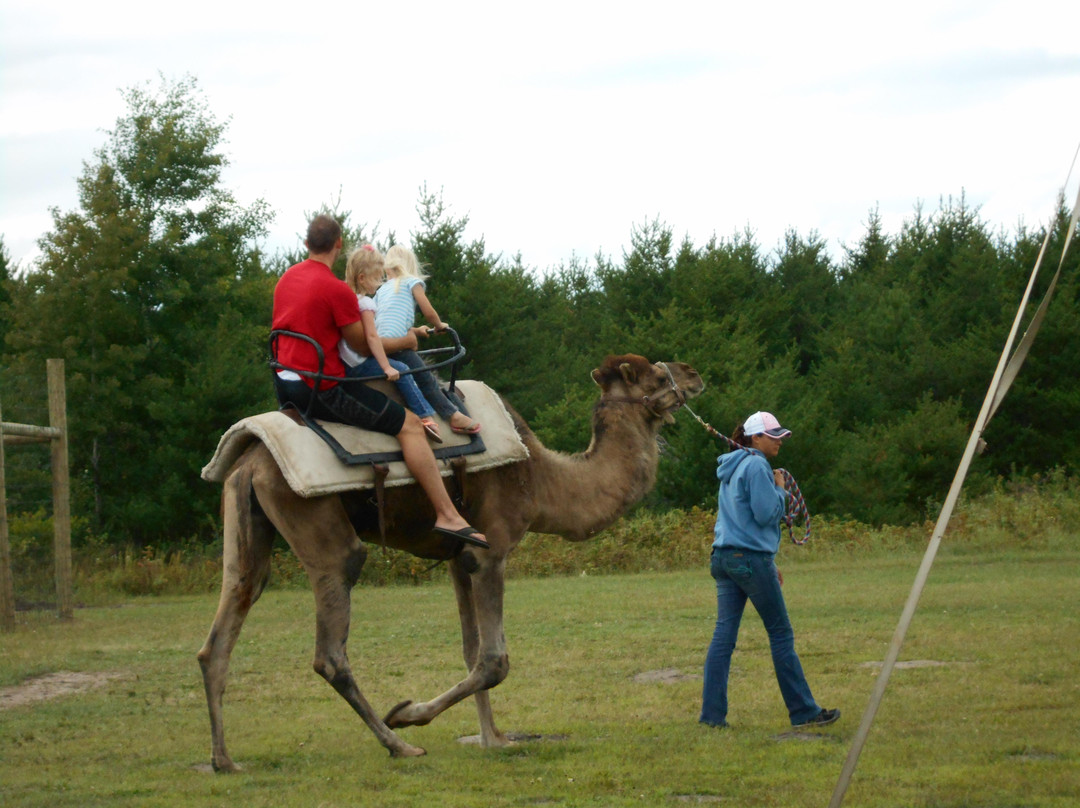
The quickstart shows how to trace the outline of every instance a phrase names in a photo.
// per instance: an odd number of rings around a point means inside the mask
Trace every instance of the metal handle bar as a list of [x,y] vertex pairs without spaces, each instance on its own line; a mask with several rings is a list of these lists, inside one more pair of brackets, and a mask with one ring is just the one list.
[[[345,377],[323,374],[325,359],[323,351],[318,342],[306,334],[282,329],[271,330],[269,341],[270,359],[268,363],[272,370],[287,370],[312,380],[316,391],[321,390],[321,382],[325,380],[340,383],[357,382],[378,380],[387,378],[385,374],[361,377]],[[314,372],[286,366],[277,361],[277,340],[282,336],[296,338],[307,342],[315,349],[318,359],[318,370]],[[417,352],[421,357],[432,356],[452,351],[452,355],[443,361],[431,364],[423,368],[412,368],[399,372],[400,376],[410,375],[427,370],[437,370],[447,366],[456,365],[467,353],[457,333],[453,328],[448,327],[443,331],[432,331],[437,334],[444,333],[449,335],[453,343],[452,347],[435,348]],[[450,390],[453,391],[456,378],[456,367],[452,367],[451,372]]]

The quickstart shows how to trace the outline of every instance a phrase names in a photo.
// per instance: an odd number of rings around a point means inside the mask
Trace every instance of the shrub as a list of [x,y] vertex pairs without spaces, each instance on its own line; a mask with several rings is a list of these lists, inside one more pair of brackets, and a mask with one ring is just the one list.
[[[545,534],[527,534],[507,562],[507,577],[616,574],[707,568],[714,518],[713,510],[695,507],[688,510],[651,511],[640,509],[585,542],[573,542]],[[1070,541],[1080,518],[1080,483],[1059,468],[1047,474],[1011,482],[999,479],[972,500],[962,497],[950,522],[944,548],[956,553],[1022,549],[1053,550]],[[72,552],[77,603],[103,603],[118,597],[213,592],[221,586],[221,539],[209,544],[193,539],[164,550],[152,547],[115,549],[107,536],[89,536]],[[780,560],[785,565],[840,555],[879,556],[916,552],[926,547],[935,523],[929,520],[914,524],[874,526],[852,518],[812,514],[812,537],[806,545],[792,548],[784,530]],[[12,556],[17,602],[22,608],[53,603],[51,519],[38,513],[18,515],[11,520]],[[357,586],[415,585],[446,578],[446,565],[369,543],[367,560]],[[306,589],[309,585],[305,570],[280,537],[272,551],[269,588]]]

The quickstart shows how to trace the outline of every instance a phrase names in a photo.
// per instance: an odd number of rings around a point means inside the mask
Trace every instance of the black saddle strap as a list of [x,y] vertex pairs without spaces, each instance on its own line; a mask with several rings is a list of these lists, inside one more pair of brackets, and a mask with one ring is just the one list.
[[461,514],[467,518],[468,505],[467,494],[467,488],[466,461],[464,457],[455,457],[449,461],[454,473],[454,479],[456,492],[452,498],[456,507]]
[[385,554],[386,548],[386,528],[385,505],[385,480],[389,472],[389,466],[372,462],[371,465],[374,477],[374,487],[375,491],[378,516],[378,521],[381,545]]

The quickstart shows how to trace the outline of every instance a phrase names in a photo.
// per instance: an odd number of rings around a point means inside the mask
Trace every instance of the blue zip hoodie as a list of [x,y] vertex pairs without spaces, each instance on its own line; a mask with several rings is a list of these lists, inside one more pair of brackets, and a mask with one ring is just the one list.
[[746,450],[736,449],[718,458],[717,476],[720,481],[718,496],[718,510],[714,533],[713,547],[738,548],[774,554],[778,551],[780,540],[780,521],[786,509],[789,492],[775,483],[771,466],[763,453],[753,449]]

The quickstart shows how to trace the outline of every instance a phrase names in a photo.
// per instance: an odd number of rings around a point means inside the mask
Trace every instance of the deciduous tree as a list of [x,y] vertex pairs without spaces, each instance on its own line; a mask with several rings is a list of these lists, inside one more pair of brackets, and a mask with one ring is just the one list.
[[53,229],[40,239],[42,258],[26,272],[25,290],[13,312],[10,344],[24,373],[40,372],[45,357],[66,359],[72,473],[90,496],[75,507],[93,515],[93,528],[147,543],[164,541],[212,514],[217,494],[198,477],[223,428],[270,397],[263,357],[272,279],[263,269],[256,239],[263,235],[271,214],[261,200],[245,208],[220,184],[227,159],[220,150],[226,128],[211,115],[193,77],[170,82],[162,77],[159,87],[137,86],[122,92],[128,108],[78,178],[79,206],[72,211],[53,210]]

